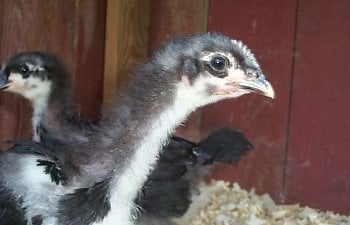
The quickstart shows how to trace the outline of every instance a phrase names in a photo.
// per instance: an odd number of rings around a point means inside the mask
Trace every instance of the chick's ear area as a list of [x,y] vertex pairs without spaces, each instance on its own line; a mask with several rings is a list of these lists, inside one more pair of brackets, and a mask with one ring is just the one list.
[[194,59],[189,58],[185,58],[182,63],[182,73],[181,79],[184,84],[189,87],[190,86],[192,85],[194,80],[198,74],[199,72],[199,68],[198,61]]
[[199,72],[199,68],[198,61],[194,59],[190,58],[185,58],[183,61],[183,74],[187,75],[190,79],[191,81]]
[[47,79],[51,78],[51,74],[47,71],[43,70],[45,71],[36,71],[35,74],[37,77],[41,78],[41,80],[49,80]]

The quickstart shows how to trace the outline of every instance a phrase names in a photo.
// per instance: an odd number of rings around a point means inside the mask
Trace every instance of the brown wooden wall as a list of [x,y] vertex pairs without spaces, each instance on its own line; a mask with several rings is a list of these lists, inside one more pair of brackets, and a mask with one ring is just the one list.
[[331,209],[350,214],[350,89],[350,2],[345,0],[338,1],[300,1],[298,8],[297,32],[295,42],[295,62],[290,107],[290,120],[287,164],[286,165],[286,184],[285,189],[287,202],[302,201],[307,204],[327,209]]
[[[207,107],[193,114],[186,126],[179,129],[178,134],[196,140],[207,135],[211,130],[224,126],[237,127],[247,135],[254,145],[255,149],[236,166],[217,166],[213,177],[239,182],[245,188],[255,187],[259,193],[268,192],[278,201],[290,203],[298,202],[323,209],[329,209],[350,214],[350,118],[350,13],[350,2],[346,0],[327,1],[287,0],[280,1],[268,0],[263,1],[255,0],[151,0],[147,1],[97,0],[61,1],[33,0],[30,5],[24,0],[0,0],[0,61],[2,62],[15,53],[26,50],[42,50],[57,53],[75,75],[74,84],[76,88],[77,112],[87,117],[94,118],[99,110],[103,92],[105,100],[109,100],[111,93],[126,78],[121,76],[150,50],[154,49],[163,41],[173,37],[208,31],[220,32],[244,41],[255,53],[265,73],[276,89],[277,98],[273,100],[254,95],[245,96],[237,100],[223,102]],[[28,122],[30,108],[25,101],[12,95],[0,93],[0,140],[29,137],[30,126]]]

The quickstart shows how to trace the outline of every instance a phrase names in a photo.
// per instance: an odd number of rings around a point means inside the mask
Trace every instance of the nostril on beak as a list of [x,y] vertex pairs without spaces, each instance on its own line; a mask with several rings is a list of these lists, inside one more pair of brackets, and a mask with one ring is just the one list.
[[255,79],[259,79],[261,75],[261,72],[258,71],[248,70],[247,69],[246,73],[249,78]]
[[262,75],[263,74],[259,71],[255,73],[255,76],[258,80]]

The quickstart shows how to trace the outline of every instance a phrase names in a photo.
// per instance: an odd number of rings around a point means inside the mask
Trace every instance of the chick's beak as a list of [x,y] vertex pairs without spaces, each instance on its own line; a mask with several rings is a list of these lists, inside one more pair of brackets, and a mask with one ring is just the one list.
[[275,93],[273,88],[269,81],[267,80],[263,74],[260,74],[258,78],[254,79],[244,79],[238,82],[239,88],[246,91],[255,93],[269,97],[273,99],[274,97],[275,99]]
[[9,86],[9,82],[3,68],[1,68],[0,71],[0,90],[7,88]]

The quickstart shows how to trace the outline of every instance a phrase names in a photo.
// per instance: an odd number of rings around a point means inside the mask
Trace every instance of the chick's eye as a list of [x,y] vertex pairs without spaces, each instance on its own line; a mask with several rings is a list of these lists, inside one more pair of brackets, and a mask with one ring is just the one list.
[[228,59],[226,57],[222,56],[216,56],[212,58],[210,62],[210,66],[215,70],[217,71],[221,71],[225,70],[228,64]]
[[16,71],[22,74],[23,78],[27,78],[29,75],[29,70],[28,66],[24,65],[19,65],[16,69]]

